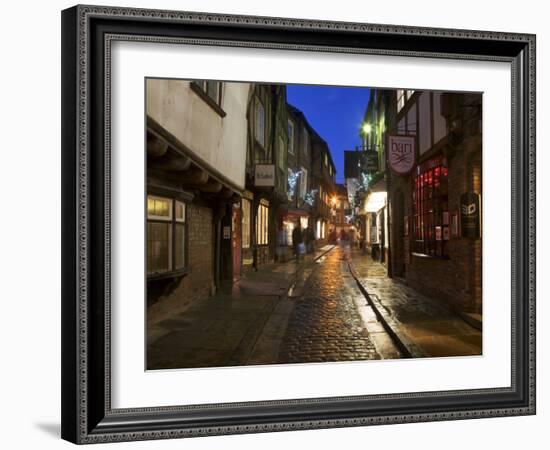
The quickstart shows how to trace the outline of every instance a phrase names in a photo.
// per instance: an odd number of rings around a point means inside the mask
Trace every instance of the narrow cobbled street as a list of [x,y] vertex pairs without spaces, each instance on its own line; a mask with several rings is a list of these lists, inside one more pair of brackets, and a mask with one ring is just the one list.
[[373,342],[362,320],[354,299],[361,295],[358,289],[353,287],[352,279],[343,250],[337,247],[319,261],[309,277],[305,282],[302,295],[295,299],[295,304],[288,322],[288,326],[280,347],[278,358],[278,363],[344,361],[374,359],[380,359]]

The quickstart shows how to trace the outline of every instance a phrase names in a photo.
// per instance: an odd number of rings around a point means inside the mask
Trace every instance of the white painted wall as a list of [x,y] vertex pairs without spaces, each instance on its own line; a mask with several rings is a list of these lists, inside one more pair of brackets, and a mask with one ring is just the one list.
[[222,118],[211,106],[190,87],[190,81],[176,80],[147,79],[147,114],[183,143],[187,148],[225,176],[236,185],[244,189],[244,179],[246,155],[247,124],[246,115],[247,101],[250,87],[250,83],[223,83],[221,107],[227,115]]

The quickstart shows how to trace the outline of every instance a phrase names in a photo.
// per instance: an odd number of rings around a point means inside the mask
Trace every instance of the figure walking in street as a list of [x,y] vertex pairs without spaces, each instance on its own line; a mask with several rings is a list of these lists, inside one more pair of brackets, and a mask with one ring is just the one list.
[[301,256],[305,254],[305,248],[301,226],[299,223],[294,229],[292,233],[292,237],[295,255],[296,255],[296,262],[300,262]]
[[284,228],[283,223],[281,220],[279,223],[277,235],[277,248],[276,250],[277,262],[286,262],[286,258],[287,246],[288,246],[286,230]]
[[343,258],[341,259],[346,260],[347,260],[349,256],[350,249],[349,248],[349,237],[347,232],[343,229],[342,229],[340,233],[340,246],[342,250]]
[[315,243],[316,239],[313,227],[312,228],[311,223],[306,230],[307,234],[307,253],[311,254],[315,253]]

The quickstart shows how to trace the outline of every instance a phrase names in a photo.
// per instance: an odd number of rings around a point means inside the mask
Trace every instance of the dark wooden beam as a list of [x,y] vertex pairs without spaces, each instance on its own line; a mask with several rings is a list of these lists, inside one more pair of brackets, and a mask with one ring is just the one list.
[[198,185],[194,184],[183,183],[184,189],[195,189],[200,191],[206,193],[216,194],[222,191],[223,185],[219,182],[214,179],[210,179],[206,183]]
[[201,185],[206,184],[209,180],[209,176],[207,172],[203,170],[196,166],[192,166],[190,169],[182,173],[180,177],[181,182],[185,185]]
[[168,144],[162,140],[150,133],[147,133],[147,154],[153,156],[158,157],[164,155],[168,150]]
[[160,157],[153,157],[148,159],[148,167],[152,169],[158,169],[170,171],[184,171],[188,170],[191,166],[191,161],[189,157],[170,151]]

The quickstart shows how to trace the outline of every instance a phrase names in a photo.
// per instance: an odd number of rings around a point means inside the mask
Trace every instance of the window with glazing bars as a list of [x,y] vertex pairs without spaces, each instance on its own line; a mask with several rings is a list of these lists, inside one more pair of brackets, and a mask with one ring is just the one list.
[[413,252],[433,256],[448,257],[449,224],[448,197],[448,171],[444,160],[434,160],[422,165],[423,170],[418,170],[414,179],[412,205],[413,203]]
[[148,275],[155,275],[183,269],[186,264],[185,252],[186,240],[186,205],[182,202],[168,198],[149,195],[147,199],[147,271]]
[[211,99],[218,105],[221,106],[222,96],[222,83],[218,81],[195,80],[195,82],[206,94]]

